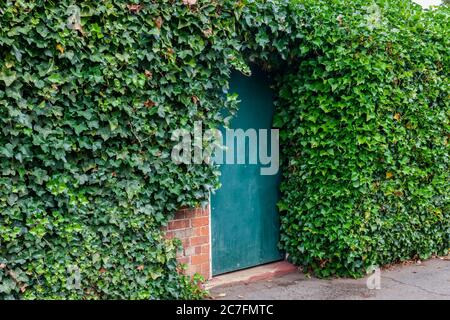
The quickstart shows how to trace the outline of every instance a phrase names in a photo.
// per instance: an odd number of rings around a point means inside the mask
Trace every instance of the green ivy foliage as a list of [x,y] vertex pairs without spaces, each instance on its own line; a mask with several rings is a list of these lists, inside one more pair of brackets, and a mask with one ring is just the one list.
[[278,93],[276,125],[281,128],[283,167],[282,199],[280,205],[282,224],[281,244],[292,262],[310,267],[319,275],[359,275],[372,265],[443,252],[450,247],[448,149],[449,129],[449,8],[425,12],[407,0],[365,1],[336,0],[150,1],[76,1],[81,14],[78,22],[74,1],[0,1],[0,299],[159,299],[200,298],[204,291],[180,272],[175,257],[180,242],[165,239],[161,228],[178,208],[205,204],[210,190],[217,187],[217,168],[209,165],[175,165],[170,158],[173,130],[190,129],[195,121],[201,120],[205,129],[223,125],[222,109],[236,110],[237,100],[224,95],[232,68],[248,73],[248,63],[254,61],[273,71],[277,80],[274,85]]
[[450,17],[448,8],[430,12],[423,11],[421,7],[408,1],[303,1],[291,7],[297,20],[295,37],[299,40],[299,46],[294,48],[295,66],[282,79],[279,90],[279,106],[276,124],[282,128],[281,135],[284,160],[284,179],[281,187],[283,196],[280,205],[282,213],[282,246],[289,255],[290,260],[311,269],[320,276],[359,276],[372,266],[386,264],[413,258],[427,258],[435,254],[446,254],[450,246],[449,144],[450,86]]
[[[231,5],[207,1],[192,7],[180,1],[82,1],[77,1],[81,19],[78,24],[72,5],[74,1],[36,1],[1,1],[0,52],[0,298],[146,299],[191,298],[201,294],[196,285],[177,273],[176,252],[178,244],[164,239],[161,228],[179,207],[195,207],[206,201],[209,191],[215,183],[215,169],[210,166],[183,166],[172,163],[170,155],[173,144],[171,134],[176,128],[188,128],[198,119],[206,126],[217,127],[222,121],[219,111],[225,106],[231,108],[235,102],[224,100],[221,88],[226,87],[237,44],[233,9]],[[66,284],[73,280],[74,267],[79,269],[81,284],[77,290]]]

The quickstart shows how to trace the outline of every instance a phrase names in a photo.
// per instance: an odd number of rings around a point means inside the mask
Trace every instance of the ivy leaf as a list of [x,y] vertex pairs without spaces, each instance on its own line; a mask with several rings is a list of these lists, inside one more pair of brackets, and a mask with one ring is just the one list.
[[56,84],[62,83],[62,78],[60,74],[58,73],[54,73],[47,78],[51,83],[58,83]]
[[0,80],[2,80],[7,88],[9,86],[16,80],[16,72],[8,69],[7,69],[0,72]]

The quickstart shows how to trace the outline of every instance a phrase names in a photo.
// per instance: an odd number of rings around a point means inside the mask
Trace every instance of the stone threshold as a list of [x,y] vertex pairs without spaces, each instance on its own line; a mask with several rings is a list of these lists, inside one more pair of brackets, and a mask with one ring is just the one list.
[[203,285],[206,290],[209,290],[215,287],[226,285],[230,285],[238,283],[250,283],[256,281],[264,280],[272,278],[276,276],[280,276],[298,271],[298,267],[286,261],[280,261],[246,269],[224,274],[214,277]]

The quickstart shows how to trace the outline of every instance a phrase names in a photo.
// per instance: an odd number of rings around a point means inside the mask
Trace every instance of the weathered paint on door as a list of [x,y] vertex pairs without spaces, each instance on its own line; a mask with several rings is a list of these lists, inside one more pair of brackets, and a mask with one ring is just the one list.
[[[222,186],[212,194],[211,200],[212,246],[212,274],[216,275],[283,259],[278,247],[279,237],[279,216],[276,206],[279,196],[279,174],[269,176],[260,175],[261,164],[256,164],[222,164],[220,181]],[[230,92],[239,93],[240,107],[236,115],[231,122],[231,128],[240,128],[245,130],[249,128],[270,130],[274,111],[273,98],[268,75],[258,70],[253,70],[252,76],[248,77],[239,73],[233,74],[230,84]],[[245,153],[247,157],[250,150],[247,144]]]

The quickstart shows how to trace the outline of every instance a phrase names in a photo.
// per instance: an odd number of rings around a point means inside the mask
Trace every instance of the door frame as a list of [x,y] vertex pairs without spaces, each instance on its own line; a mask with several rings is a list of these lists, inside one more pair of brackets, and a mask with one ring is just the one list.
[[211,197],[211,191],[209,191],[208,200],[208,214],[209,226],[208,224],[209,232],[209,245],[210,243],[209,250],[209,258],[210,256],[209,263],[209,279],[212,279],[213,277],[213,265],[212,246],[213,246],[212,239],[212,216]]

